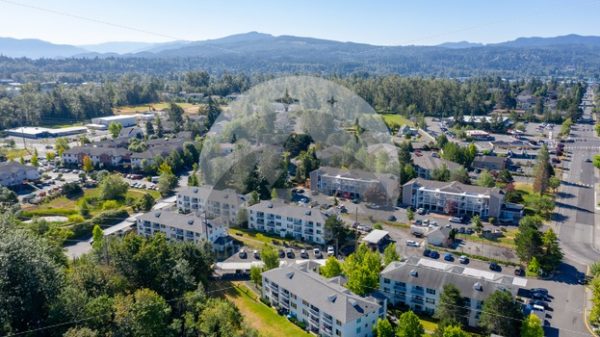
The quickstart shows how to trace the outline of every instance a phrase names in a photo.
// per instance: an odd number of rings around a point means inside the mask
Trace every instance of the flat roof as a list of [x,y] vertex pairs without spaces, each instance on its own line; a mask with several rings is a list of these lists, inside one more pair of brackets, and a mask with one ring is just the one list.
[[93,118],[96,120],[103,120],[108,121],[125,119],[129,119],[133,118],[134,119],[138,117],[135,115],[117,115],[113,116],[109,116]]
[[377,244],[387,236],[389,235],[389,232],[384,230],[374,229],[362,239],[364,241],[370,243]]

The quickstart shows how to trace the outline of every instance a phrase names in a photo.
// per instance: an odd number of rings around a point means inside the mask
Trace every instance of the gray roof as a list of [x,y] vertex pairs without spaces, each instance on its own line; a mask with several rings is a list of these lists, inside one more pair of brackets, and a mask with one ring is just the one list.
[[364,316],[365,314],[379,310],[380,306],[375,299],[358,296],[347,289],[340,285],[340,279],[336,278],[328,280],[320,276],[313,265],[309,262],[294,264],[270,270],[263,273],[264,277],[298,296],[343,323],[350,322]]
[[414,153],[411,155],[413,162],[415,165],[427,170],[431,170],[440,168],[444,163],[448,169],[452,171],[464,167],[457,163],[447,160],[436,157],[433,156],[431,152],[423,152],[420,156]]
[[177,194],[183,196],[187,196],[197,198],[201,198],[205,200],[216,201],[223,203],[233,204],[240,205],[245,202],[245,197],[239,194],[233,189],[229,189],[219,190],[209,185],[202,185],[204,186],[195,187],[191,186],[183,187],[177,190]]
[[311,221],[323,223],[326,221],[327,216],[321,212],[318,208],[312,208],[296,205],[283,203],[283,200],[277,199],[278,200],[267,201],[263,201],[248,207],[248,211],[261,212],[295,218],[298,219],[303,219],[307,221]]
[[430,180],[419,178],[415,178],[405,184],[405,186],[409,184],[415,184],[419,186],[427,189],[438,190],[445,192],[461,194],[462,193],[474,195],[479,195],[498,196],[498,197],[503,193],[500,189],[496,187],[490,188],[473,185],[469,185],[465,184],[455,181],[449,182],[445,182]]
[[363,241],[374,244],[378,244],[380,241],[389,236],[389,232],[384,230],[374,229],[362,239]]
[[[452,284],[458,288],[462,296],[481,301],[485,299],[497,290],[506,290],[516,295],[519,288],[526,286],[526,280],[493,272],[481,271],[471,268],[449,264],[437,261],[412,258],[404,262],[393,262],[386,267],[381,273],[381,277],[396,281],[428,288],[441,290],[446,284]],[[430,265],[424,264],[425,260]]]
[[483,155],[481,156],[476,156],[473,162],[474,166],[480,163],[488,162],[493,163],[497,165],[505,165],[507,160],[507,158],[506,157],[494,156]]
[[[193,213],[187,214],[183,214],[167,211],[158,210],[146,213],[136,218],[139,220],[153,222],[180,229],[204,233],[205,231],[204,223],[205,219],[204,217]],[[211,219],[207,221],[209,227],[217,225],[218,220]]]
[[36,171],[37,173],[37,168],[36,168],[32,166],[24,165],[17,162],[11,161],[8,162],[0,163],[0,173],[17,173],[23,171]]
[[131,152],[125,149],[121,148],[104,147],[82,146],[84,147],[78,146],[65,151],[64,154],[70,154],[74,155],[83,154],[94,156],[109,155],[114,157],[121,156],[126,156],[131,154]]

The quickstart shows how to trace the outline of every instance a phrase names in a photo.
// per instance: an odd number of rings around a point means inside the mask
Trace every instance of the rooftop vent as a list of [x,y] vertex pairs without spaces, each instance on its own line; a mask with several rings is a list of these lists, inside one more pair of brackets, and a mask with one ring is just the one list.
[[473,286],[473,289],[479,291],[483,291],[483,287],[481,283],[480,282],[476,282]]
[[335,295],[331,295],[327,297],[328,301],[332,303],[336,303],[335,302],[337,298],[337,296]]
[[155,212],[154,214],[156,218],[159,218],[161,214],[161,212]]
[[410,271],[410,276],[414,277],[418,277],[418,271],[415,269],[414,269]]
[[273,204],[272,203],[268,203],[267,206],[267,208],[273,208]]
[[286,275],[287,278],[292,279],[294,275],[294,272],[288,272]]
[[311,215],[311,210],[307,210],[306,212],[305,210],[305,215]]
[[191,191],[193,191],[193,193],[198,193],[199,189],[197,188],[195,188]]
[[355,299],[351,298],[347,300],[349,301],[349,302],[352,306],[356,307],[357,305],[357,303]]
[[193,225],[194,224],[194,220],[192,219],[190,219],[187,221],[188,225]]

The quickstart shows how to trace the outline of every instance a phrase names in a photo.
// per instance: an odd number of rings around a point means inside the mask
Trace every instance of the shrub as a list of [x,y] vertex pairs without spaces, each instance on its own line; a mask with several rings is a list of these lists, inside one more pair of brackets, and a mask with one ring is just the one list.
[[68,217],[69,222],[76,223],[82,222],[85,221],[84,217],[78,214],[73,214]]
[[67,183],[62,186],[62,193],[68,198],[72,198],[80,195],[83,194],[83,190],[79,184],[75,183]]
[[102,207],[103,210],[111,210],[115,209],[119,207],[119,203],[115,200],[105,200],[107,201],[103,202]]

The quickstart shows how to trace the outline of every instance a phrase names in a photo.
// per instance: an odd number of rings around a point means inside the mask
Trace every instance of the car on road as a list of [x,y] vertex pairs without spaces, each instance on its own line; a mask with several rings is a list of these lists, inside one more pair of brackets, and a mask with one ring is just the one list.
[[319,248],[315,248],[313,249],[313,253],[315,257],[316,258],[322,258],[322,254]]
[[501,269],[500,265],[495,262],[491,262],[489,265],[489,269],[493,271],[499,271],[497,272],[501,271]]
[[419,242],[412,240],[406,240],[406,245],[412,247],[418,247],[420,246]]
[[241,259],[246,259],[247,257],[247,253],[244,248],[240,249],[239,253],[238,254]]
[[334,256],[335,254],[335,250],[333,246],[328,246],[327,251],[327,255],[330,256]]
[[454,261],[454,257],[453,254],[449,253],[446,253],[444,256],[444,260],[446,261],[450,261],[450,262]]
[[468,264],[470,261],[468,257],[464,255],[461,255],[459,258],[459,262],[462,264]]
[[308,252],[304,249],[302,249],[300,253],[301,258],[306,259],[310,258],[309,257]]
[[290,259],[295,257],[295,255],[294,251],[290,248],[291,249],[288,249],[286,254],[287,258],[291,258]]

